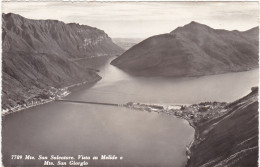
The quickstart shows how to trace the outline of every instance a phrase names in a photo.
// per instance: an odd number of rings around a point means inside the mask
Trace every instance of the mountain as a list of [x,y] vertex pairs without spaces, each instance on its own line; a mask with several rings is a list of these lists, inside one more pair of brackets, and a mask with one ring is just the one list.
[[86,59],[92,57],[120,54],[123,50],[118,46],[112,42],[111,38],[103,31],[89,26],[72,23],[68,24],[55,20],[36,20],[28,19],[16,14],[8,13],[10,14],[2,14],[2,100],[2,105],[3,109],[9,109],[19,104],[21,105],[38,98],[43,97],[47,98],[51,94],[50,90],[56,89],[83,82],[93,82],[98,81],[101,77],[97,74],[95,70],[89,68],[82,63],[75,60],[82,59]]
[[204,121],[199,122],[195,124],[195,140],[192,145],[191,150],[190,158],[188,162],[187,167],[233,167],[249,167],[258,166],[258,116],[258,88],[252,88],[252,92],[248,95],[230,104],[226,108],[226,113],[219,117],[215,117],[211,119]]
[[143,40],[142,38],[113,38],[113,40],[112,38],[113,42],[122,48],[126,50],[130,48]]
[[252,29],[245,32],[221,30],[210,28],[209,26],[194,22],[177,28],[172,32],[151,37],[137,44],[112,61],[111,64],[125,71],[135,75],[146,76],[176,76],[180,77],[185,76],[194,76],[214,74],[237,71],[243,71],[258,67],[258,27]]

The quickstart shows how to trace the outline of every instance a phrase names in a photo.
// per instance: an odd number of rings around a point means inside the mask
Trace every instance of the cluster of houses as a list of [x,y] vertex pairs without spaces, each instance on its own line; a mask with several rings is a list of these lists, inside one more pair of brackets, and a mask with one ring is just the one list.
[[164,105],[146,104],[140,103],[130,102],[124,105],[124,106],[128,108],[143,111],[153,112],[164,113],[170,115],[174,115],[188,120],[193,119],[193,120],[208,119],[220,114],[219,112],[226,112],[225,107],[227,103],[217,102],[205,102],[197,104],[189,105]]
[[60,98],[66,96],[70,93],[67,88],[63,88],[59,89],[52,87],[51,86],[48,90],[44,90],[36,95],[28,99],[23,101],[24,102],[18,102],[16,106],[11,107],[3,109],[2,111],[2,115],[6,115],[15,112],[25,109],[42,104],[47,103],[56,99],[56,98]]
[[132,102],[128,102],[128,103],[124,105],[126,107],[132,109],[144,111],[153,112],[157,112],[159,113],[164,112],[168,114],[173,114],[171,113],[169,112],[173,110],[172,109],[176,108],[177,109],[181,107],[177,106],[166,106],[162,105],[150,104],[138,103]]

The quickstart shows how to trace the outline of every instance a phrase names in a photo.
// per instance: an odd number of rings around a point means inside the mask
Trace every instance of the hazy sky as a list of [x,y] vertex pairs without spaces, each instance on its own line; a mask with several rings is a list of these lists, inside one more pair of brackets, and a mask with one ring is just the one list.
[[110,37],[145,38],[150,36],[169,32],[180,26],[187,24],[193,21],[209,25],[210,27],[231,30],[246,30],[258,25],[258,2],[2,2],[2,12],[7,13],[11,12],[14,13],[19,14],[27,18],[38,19],[54,19],[62,21],[66,23],[74,22],[91,26],[104,30]]

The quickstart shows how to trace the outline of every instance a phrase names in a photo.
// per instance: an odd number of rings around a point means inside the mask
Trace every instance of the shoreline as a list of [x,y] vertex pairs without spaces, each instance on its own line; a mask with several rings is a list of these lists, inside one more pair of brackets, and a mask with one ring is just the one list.
[[188,164],[191,156],[191,148],[193,145],[196,139],[196,133],[197,129],[192,120],[193,119],[189,119],[182,117],[174,115],[175,118],[180,118],[178,119],[186,120],[188,122],[189,126],[193,128],[194,130],[194,134],[191,142],[187,145],[186,146],[186,156],[187,160],[185,166],[186,167],[187,167]]
[[[259,73],[259,67],[257,66],[258,67],[253,67],[249,69],[237,70],[225,71],[212,73],[204,74],[197,74],[181,75],[165,75],[161,74],[151,75],[147,74],[145,75],[137,74],[134,72],[132,72],[128,70],[123,69],[119,67],[115,66],[128,74],[129,74],[136,77],[142,77],[159,78],[174,78],[178,79],[185,78],[197,78],[210,76],[219,75],[223,75],[231,73],[232,74],[246,72],[251,71],[258,70]],[[112,65],[114,66],[115,65],[111,64]]]
[[44,99],[40,98],[35,101],[28,102],[27,104],[18,105],[9,109],[2,109],[2,117],[16,112],[20,111],[37,106],[44,104],[49,103],[55,100],[55,98],[60,98],[68,96],[71,92],[67,89],[69,89],[73,87],[79,86],[87,84],[95,83],[101,80],[103,78],[99,78],[92,81],[87,81],[81,82],[74,84],[62,88],[58,88],[50,87],[52,88],[48,89],[49,93],[50,93],[48,98],[46,99]]
[[219,116],[226,113],[225,106],[229,103],[223,102],[203,102],[198,104],[186,105],[171,105],[149,104],[138,103],[132,102],[130,102],[122,106],[132,109],[141,111],[156,112],[169,115],[173,115],[176,118],[182,119],[188,121],[190,128],[191,126],[194,130],[194,135],[192,141],[187,145],[186,146],[186,156],[187,160],[185,166],[186,167],[188,167],[189,163],[192,154],[191,150],[195,143],[196,144],[198,129],[195,124],[200,121],[206,119],[210,119],[214,117]]

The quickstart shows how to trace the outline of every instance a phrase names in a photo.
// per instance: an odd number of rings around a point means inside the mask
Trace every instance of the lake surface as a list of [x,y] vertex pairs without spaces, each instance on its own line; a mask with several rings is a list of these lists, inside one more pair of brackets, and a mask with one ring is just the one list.
[[[42,166],[44,161],[32,160],[11,160],[9,155],[16,154],[28,154],[37,156],[40,154],[48,156],[53,155],[59,155],[76,156],[80,154],[90,156],[111,155],[122,156],[123,160],[88,161],[90,166],[160,166],[167,166],[182,167],[186,164],[185,148],[193,138],[194,130],[188,125],[187,121],[170,116],[162,114],[137,111],[119,107],[85,104],[53,102],[8,115],[3,118],[2,135],[3,158],[5,166]],[[91,101],[96,102],[108,102],[122,104],[131,101],[149,103],[172,104],[190,104],[205,101],[222,101],[231,102],[249,93],[252,86],[258,85],[258,70],[254,70],[245,72],[189,78],[165,78],[155,77],[151,78],[135,77],[128,74],[109,64],[112,58],[100,58],[86,60],[91,68],[100,69],[100,75],[104,78],[96,84],[77,87],[71,89],[72,93],[64,99]]]

